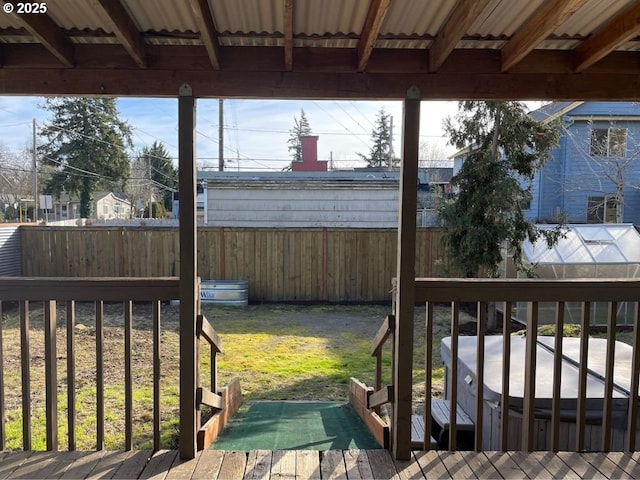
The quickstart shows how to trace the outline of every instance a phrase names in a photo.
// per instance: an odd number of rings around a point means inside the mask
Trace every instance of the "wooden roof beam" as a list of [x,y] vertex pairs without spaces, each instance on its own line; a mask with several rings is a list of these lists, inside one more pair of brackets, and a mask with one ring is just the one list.
[[490,2],[490,0],[459,0],[456,6],[440,29],[430,48],[429,62],[431,72],[436,72],[446,60],[472,24],[474,23]]
[[290,71],[293,69],[293,44],[294,22],[294,0],[284,0],[284,58],[285,70]]
[[636,2],[631,8],[625,10],[612,19],[602,28],[581,44],[575,50],[575,71],[580,73],[609,54],[622,44],[640,34],[640,3]]
[[532,51],[560,25],[563,23],[585,4],[587,0],[547,0],[518,28],[513,36],[502,49],[502,71],[505,72],[509,70],[518,63]]
[[372,0],[359,40],[357,48],[357,57],[358,59],[357,72],[364,72],[378,37],[382,24],[390,6],[391,0]]
[[147,68],[146,52],[143,38],[133,21],[119,0],[91,0],[91,3],[104,20],[107,22],[119,41],[140,68]]
[[214,70],[220,70],[220,56],[218,40],[218,33],[215,28],[214,19],[207,0],[189,0],[193,12],[196,19],[201,38],[206,50],[212,66]]
[[[74,44],[64,33],[60,27],[46,14],[20,15],[14,11],[11,15],[21,23],[27,31],[37,38],[40,43],[65,66],[70,68],[74,66]],[[1,5],[5,5],[7,2],[0,0]]]

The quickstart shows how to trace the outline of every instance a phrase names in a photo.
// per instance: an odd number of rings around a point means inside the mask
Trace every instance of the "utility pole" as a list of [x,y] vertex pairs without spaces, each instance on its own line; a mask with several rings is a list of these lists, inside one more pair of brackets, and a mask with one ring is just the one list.
[[33,221],[37,222],[38,218],[38,199],[37,176],[37,144],[36,125],[36,121],[34,117],[32,125],[33,125],[32,133],[33,135],[32,138],[33,142],[32,144],[33,156],[32,160],[33,164],[32,171],[33,169],[33,177],[32,194],[34,202],[33,211]]
[[393,116],[390,116],[390,127],[389,148],[389,152],[388,169],[391,170],[393,169],[394,152],[393,147]]
[[152,210],[153,196],[152,191],[153,193],[152,176],[152,170],[151,155],[147,155],[148,161],[149,184],[149,207],[148,218],[152,219]]
[[221,97],[219,100],[219,127],[218,132],[219,154],[219,160],[218,171],[224,171],[224,141],[223,137],[224,133],[224,101]]

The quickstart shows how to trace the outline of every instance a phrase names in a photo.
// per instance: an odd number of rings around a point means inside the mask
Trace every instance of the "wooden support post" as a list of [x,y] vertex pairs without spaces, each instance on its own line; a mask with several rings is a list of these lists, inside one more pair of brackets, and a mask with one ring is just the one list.
[[415,293],[415,262],[417,183],[420,115],[420,90],[415,86],[408,89],[403,108],[403,138],[400,189],[397,262],[397,293],[395,311],[396,322],[395,327],[393,370],[394,400],[392,431],[392,452],[395,458],[405,460],[410,458],[411,454],[412,375],[413,357],[413,328]]
[[195,134],[195,101],[191,86],[185,83],[180,87],[178,108],[179,134],[179,196],[180,200],[179,217],[180,261],[180,285],[179,289],[180,309],[180,417],[179,452],[181,459],[190,459],[195,457],[197,449],[197,432],[199,428],[199,420],[196,402],[197,361],[196,354],[197,272],[196,201]]

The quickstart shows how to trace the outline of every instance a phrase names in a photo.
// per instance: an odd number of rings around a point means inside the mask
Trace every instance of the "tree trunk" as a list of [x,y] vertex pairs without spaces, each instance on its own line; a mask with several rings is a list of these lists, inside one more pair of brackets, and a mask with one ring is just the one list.
[[84,180],[80,194],[80,218],[90,218],[91,214],[91,206],[92,194],[90,182],[88,180]]

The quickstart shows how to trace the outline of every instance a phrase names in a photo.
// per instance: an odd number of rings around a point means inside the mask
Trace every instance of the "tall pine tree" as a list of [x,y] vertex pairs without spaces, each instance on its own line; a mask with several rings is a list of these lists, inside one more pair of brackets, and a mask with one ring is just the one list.
[[368,167],[377,168],[386,168],[391,169],[398,166],[399,160],[393,155],[392,148],[391,115],[387,114],[383,107],[378,113],[375,122],[375,126],[372,131],[371,138],[373,143],[369,155],[357,154],[366,162]]
[[298,162],[302,161],[302,137],[311,135],[312,131],[308,120],[303,109],[301,109],[300,118],[294,117],[294,125],[290,132],[290,137],[288,141],[288,150],[290,153],[294,162]]
[[90,218],[93,193],[99,189],[121,189],[129,176],[130,166],[126,150],[131,144],[131,133],[130,126],[119,118],[116,102],[114,98],[52,98],[46,100],[43,108],[51,114],[51,119],[39,134],[46,140],[42,148],[42,162],[51,169],[51,177],[45,184],[45,192],[59,196],[63,190],[80,197],[80,215],[84,218]]
[[531,200],[530,185],[535,173],[547,160],[550,150],[556,146],[559,138],[559,125],[538,123],[526,113],[524,105],[518,102],[483,102],[467,101],[460,102],[456,116],[445,121],[445,131],[450,139],[450,143],[460,149],[468,148],[469,152],[460,170],[452,180],[452,185],[458,190],[455,199],[441,202],[439,212],[446,224],[445,241],[453,264],[467,277],[475,277],[485,270],[490,277],[498,277],[504,242],[512,249],[514,262],[518,270],[530,273],[522,258],[522,244],[527,238],[533,242],[542,236],[551,246],[561,234],[561,229],[542,231],[524,217],[523,207]]

